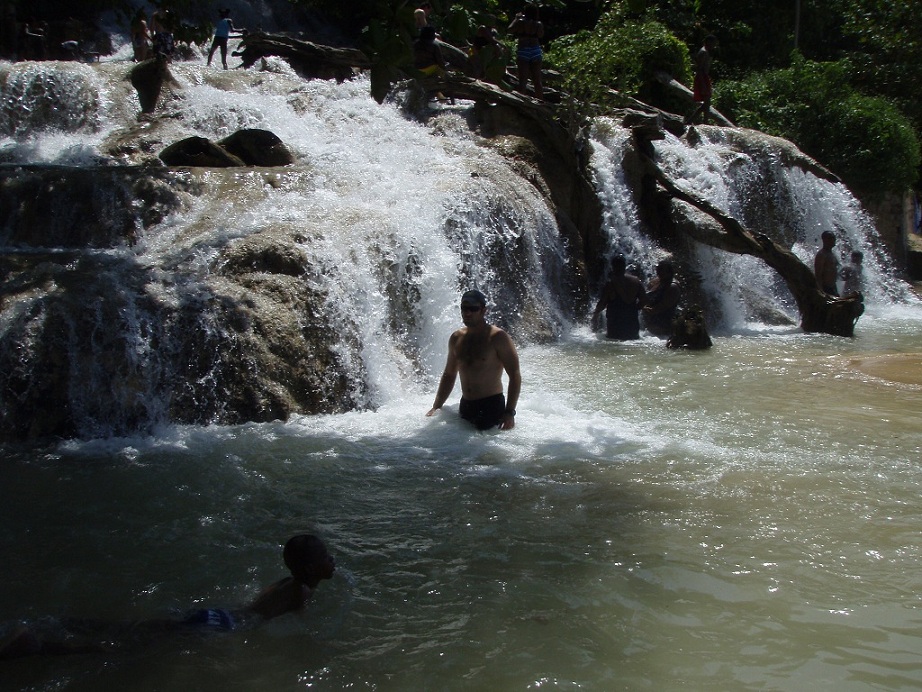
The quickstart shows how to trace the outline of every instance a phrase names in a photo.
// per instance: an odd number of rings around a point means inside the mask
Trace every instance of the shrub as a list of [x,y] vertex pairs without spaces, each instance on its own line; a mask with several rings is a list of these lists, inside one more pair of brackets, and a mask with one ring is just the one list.
[[547,61],[565,75],[565,89],[579,99],[603,104],[610,101],[606,96],[607,89],[613,89],[635,97],[643,96],[644,87],[655,80],[655,72],[663,71],[681,80],[687,80],[690,74],[690,60],[686,46],[680,41],[660,22],[653,20],[624,20],[614,11],[603,16],[592,32],[584,31],[555,40],[549,47]]
[[718,82],[715,89],[715,106],[740,125],[787,138],[840,176],[850,186],[865,193],[905,189],[915,182],[920,161],[919,142],[911,123],[890,100],[858,93],[849,83],[851,71],[848,62],[824,63],[811,62],[795,56],[792,67],[755,74],[744,80]]

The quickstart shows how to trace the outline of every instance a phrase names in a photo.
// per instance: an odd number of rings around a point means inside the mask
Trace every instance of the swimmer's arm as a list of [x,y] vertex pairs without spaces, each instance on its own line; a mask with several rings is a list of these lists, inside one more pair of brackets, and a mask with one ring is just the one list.
[[456,346],[458,338],[457,332],[450,337],[448,348],[448,354],[444,371],[443,372],[432,408],[427,412],[426,416],[433,416],[443,405],[452,391],[454,387],[458,371],[458,362],[456,354]]

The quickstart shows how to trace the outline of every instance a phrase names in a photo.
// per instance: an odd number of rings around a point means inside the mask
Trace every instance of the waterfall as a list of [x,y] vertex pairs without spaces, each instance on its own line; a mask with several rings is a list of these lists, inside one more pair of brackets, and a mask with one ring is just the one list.
[[[2,306],[2,358],[14,393],[3,404],[6,416],[36,389],[50,360],[40,343],[54,343],[67,367],[65,403],[79,435],[113,435],[178,418],[197,422],[233,422],[228,399],[252,400],[250,416],[279,417],[298,407],[296,386],[287,382],[284,362],[318,356],[328,374],[310,385],[329,411],[378,406],[412,391],[430,390],[443,365],[448,337],[459,325],[459,293],[475,285],[491,298],[491,318],[524,341],[540,333],[551,339],[566,331],[571,308],[559,289],[567,274],[567,254],[548,203],[503,157],[480,146],[457,111],[448,111],[427,126],[406,119],[396,106],[374,103],[364,78],[340,85],[299,79],[282,61],[270,61],[265,71],[223,72],[181,62],[170,67],[177,81],[165,106],[167,118],[137,122],[123,64],[51,66],[43,79],[38,65],[7,65],[3,99],[9,113],[0,146],[7,167],[6,194],[23,196],[23,170],[57,212],[23,207],[6,219],[0,240],[24,265],[20,279],[36,285]],[[197,135],[216,140],[242,128],[268,128],[280,137],[298,159],[285,169],[201,169],[174,171],[132,165],[142,152],[154,152],[183,137]],[[22,83],[50,84],[49,74],[72,88],[44,91],[46,118],[24,101]],[[262,377],[273,380],[256,392],[230,393],[225,383],[233,372],[238,380]],[[79,127],[58,112],[64,104],[87,115]],[[67,239],[89,223],[98,227],[86,244]],[[267,256],[286,255],[287,268],[256,266]],[[78,163],[74,148],[89,155]],[[322,345],[330,354],[315,356]]]
[[[461,291],[477,286],[491,298],[491,318],[522,343],[553,340],[570,331],[579,308],[570,301],[574,264],[557,226],[554,210],[522,164],[501,156],[470,131],[464,104],[421,122],[409,119],[397,104],[375,104],[363,77],[345,84],[302,80],[283,60],[267,59],[260,70],[225,71],[177,62],[158,117],[140,118],[126,62],[1,64],[0,191],[6,201],[0,240],[6,251],[6,292],[0,315],[1,429],[14,437],[46,434],[119,435],[167,422],[220,423],[281,418],[298,411],[331,412],[379,406],[432,388],[443,366],[447,338],[460,323],[457,307]],[[719,130],[702,128],[704,139],[694,147],[671,136],[655,146],[668,173],[762,233],[779,234],[808,263],[823,229],[836,228],[843,247],[864,249],[869,304],[900,298],[869,222],[847,189],[779,164],[777,156],[724,139]],[[755,260],[700,247],[694,262],[708,299],[726,332],[796,315],[782,283]],[[608,255],[623,251],[648,277],[664,250],[644,234],[621,163],[629,133],[613,121],[601,117],[592,129],[592,168],[602,204]],[[167,169],[150,161],[165,146],[194,134],[215,141],[243,128],[268,129],[280,137],[297,159],[286,168]]]
[[[780,156],[759,133],[736,134],[731,140],[719,128],[700,128],[701,141],[693,145],[670,134],[655,145],[659,164],[680,186],[699,194],[755,232],[765,234],[788,247],[809,267],[820,244],[820,233],[831,229],[838,237],[837,251],[845,262],[853,249],[864,253],[864,295],[870,311],[910,298],[906,286],[894,279],[890,263],[876,231],[866,212],[843,184],[829,182],[799,168],[783,164]],[[719,317],[719,330],[732,332],[781,321],[797,322],[797,310],[785,285],[771,269],[752,257],[735,255],[695,243],[693,263],[701,278],[709,312]],[[624,253],[648,278],[664,252],[644,234],[621,164],[631,132],[606,118],[598,119],[592,133],[593,154],[591,165],[605,211],[603,225],[609,239],[609,254]]]

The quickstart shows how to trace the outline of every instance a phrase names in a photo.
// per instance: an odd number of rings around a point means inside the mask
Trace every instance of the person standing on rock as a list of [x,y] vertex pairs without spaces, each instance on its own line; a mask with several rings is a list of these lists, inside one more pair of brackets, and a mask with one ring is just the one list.
[[827,295],[838,297],[839,295],[837,284],[837,280],[839,272],[839,264],[838,259],[832,250],[836,242],[836,236],[830,231],[824,231],[821,235],[822,247],[817,253],[814,260],[814,271],[818,288]]
[[152,39],[154,56],[168,61],[173,55],[175,48],[173,29],[174,25],[174,17],[170,10],[159,9],[151,14],[150,28],[152,32]]
[[214,37],[207,59],[207,65],[210,66],[215,52],[219,47],[224,70],[228,70],[227,59],[228,41],[234,31],[239,35],[243,35],[246,30],[241,28],[236,28],[231,20],[229,9],[222,9],[220,12],[220,18],[216,26]]
[[700,104],[686,119],[686,124],[693,124],[698,115],[702,114],[702,123],[707,125],[710,114],[710,109],[713,90],[713,84],[710,75],[710,70],[713,59],[713,53],[719,43],[714,35],[709,35],[705,38],[703,46],[696,52],[695,61],[694,79],[693,88],[693,97],[695,102]]
[[517,53],[518,90],[525,94],[529,77],[533,85],[535,99],[543,100],[542,74],[541,72],[543,55],[541,47],[541,39],[544,34],[544,28],[542,23],[539,19],[538,6],[529,4],[515,18],[508,28],[509,33],[518,38]]
[[151,37],[143,8],[139,8],[131,24],[132,45],[134,54],[134,60],[137,62],[142,62],[150,57],[152,46]]

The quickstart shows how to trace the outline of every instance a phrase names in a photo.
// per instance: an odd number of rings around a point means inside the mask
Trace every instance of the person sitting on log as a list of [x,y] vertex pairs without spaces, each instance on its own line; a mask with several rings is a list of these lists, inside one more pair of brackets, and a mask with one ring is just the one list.
[[844,280],[843,292],[843,296],[847,297],[860,295],[863,291],[864,278],[863,273],[863,253],[860,251],[853,251],[850,256],[851,262],[840,270],[840,278]]
[[413,43],[413,53],[414,67],[428,77],[433,76],[440,76],[444,74],[446,63],[441,51],[435,40],[436,36],[435,28],[431,26],[426,26],[421,29],[419,38]]
[[501,84],[505,75],[508,59],[506,47],[496,38],[496,30],[482,24],[478,29],[469,50],[469,75],[474,78],[495,84]]

